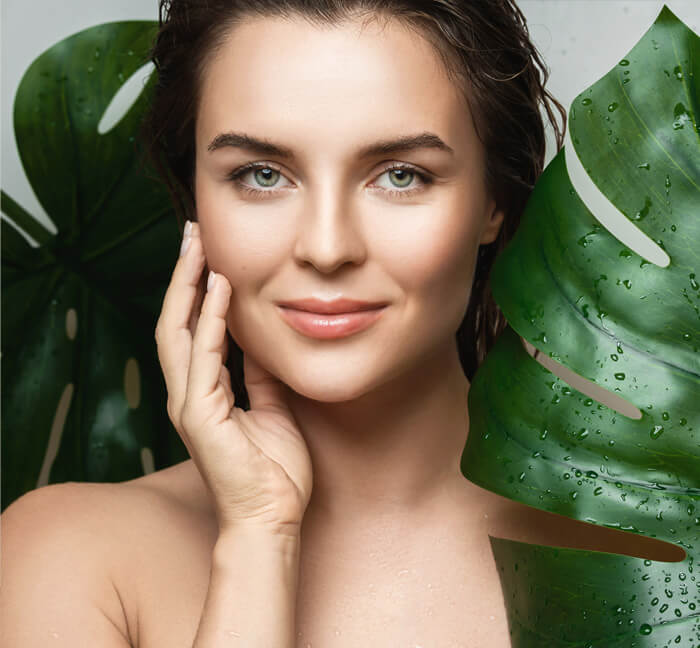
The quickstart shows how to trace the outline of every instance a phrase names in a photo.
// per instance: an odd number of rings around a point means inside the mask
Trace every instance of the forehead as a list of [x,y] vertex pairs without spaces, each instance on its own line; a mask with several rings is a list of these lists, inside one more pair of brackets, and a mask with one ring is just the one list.
[[391,20],[380,26],[374,22],[363,27],[359,21],[320,27],[301,19],[263,18],[249,18],[232,29],[222,46],[209,61],[201,81],[199,110],[197,121],[197,147],[200,152],[217,133],[228,130],[251,130],[290,144],[331,146],[351,151],[363,140],[384,139],[393,133],[432,131],[453,146],[476,135],[469,128],[468,108],[458,87],[448,79],[440,57],[430,43],[402,24]]

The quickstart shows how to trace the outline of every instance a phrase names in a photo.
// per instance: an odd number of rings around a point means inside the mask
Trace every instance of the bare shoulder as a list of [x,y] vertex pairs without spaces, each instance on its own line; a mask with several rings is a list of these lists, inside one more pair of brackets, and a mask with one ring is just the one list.
[[110,485],[69,483],[50,485],[28,492],[10,504],[1,515],[0,555],[2,579],[0,592],[3,633],[9,645],[21,645],[13,640],[22,640],[22,645],[33,646],[43,640],[56,646],[67,645],[88,636],[101,636],[105,646],[134,646],[124,608],[114,575],[111,551],[114,541],[110,533],[115,521],[107,503],[115,499]]
[[[12,584],[1,588],[8,599],[3,605],[8,616],[14,601],[27,600],[31,594],[17,596],[19,589],[38,582],[45,586],[42,590],[45,630],[60,636],[61,618],[75,618],[78,607],[85,610],[84,602],[93,601],[111,629],[96,629],[100,621],[95,618],[91,622],[100,636],[109,631],[117,632],[127,646],[138,646],[139,621],[150,596],[148,578],[158,578],[159,561],[166,564],[184,551],[191,551],[192,543],[206,541],[211,527],[206,506],[206,493],[200,476],[190,461],[128,481],[116,483],[69,482],[50,485],[30,491],[9,505],[0,518],[2,531],[0,535],[3,585]],[[9,566],[20,554],[25,565],[21,572]],[[21,612],[29,607],[23,603]]]

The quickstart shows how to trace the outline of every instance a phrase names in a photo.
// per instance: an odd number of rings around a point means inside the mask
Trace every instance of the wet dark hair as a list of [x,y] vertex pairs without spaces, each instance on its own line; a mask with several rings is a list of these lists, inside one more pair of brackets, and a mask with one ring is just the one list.
[[[525,17],[512,0],[159,0],[159,29],[148,58],[155,64],[157,77],[154,92],[140,135],[149,159],[170,191],[181,231],[185,219],[196,220],[194,188],[195,128],[201,82],[208,63],[224,43],[232,28],[247,18],[263,17],[302,18],[314,25],[336,25],[348,20],[397,20],[429,41],[440,56],[449,79],[456,83],[472,113],[475,129],[485,149],[485,183],[489,194],[506,216],[496,241],[480,246],[468,308],[456,335],[461,365],[469,381],[506,323],[491,294],[488,278],[494,259],[513,236],[530,193],[544,166],[546,139],[542,108],[555,132],[557,151],[562,147],[566,123],[566,110],[544,87],[550,73],[530,39]],[[249,408],[242,372],[242,352],[229,333],[229,368],[237,406]],[[560,128],[555,115],[555,109],[563,120]]]

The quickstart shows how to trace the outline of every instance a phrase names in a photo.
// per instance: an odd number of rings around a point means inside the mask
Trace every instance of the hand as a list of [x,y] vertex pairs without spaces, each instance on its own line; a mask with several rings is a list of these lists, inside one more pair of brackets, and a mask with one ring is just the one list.
[[210,292],[206,292],[207,277],[202,275],[205,259],[198,223],[193,222],[189,248],[176,264],[155,330],[158,355],[168,391],[167,409],[169,417],[201,474],[213,499],[219,525],[219,534],[244,526],[284,534],[298,534],[312,488],[312,466],[308,449],[285,399],[288,387],[254,361],[249,355],[244,355],[245,384],[250,402],[250,411],[236,407],[229,372],[225,365],[228,354],[226,316],[232,291],[230,284],[222,274],[217,274],[215,284]]

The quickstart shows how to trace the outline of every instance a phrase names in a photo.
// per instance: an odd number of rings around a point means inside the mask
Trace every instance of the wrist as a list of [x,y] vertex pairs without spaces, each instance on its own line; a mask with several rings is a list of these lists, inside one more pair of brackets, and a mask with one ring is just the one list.
[[253,524],[240,524],[233,528],[220,531],[214,547],[214,553],[223,556],[229,555],[233,551],[243,546],[254,552],[272,552],[294,557],[298,552],[300,544],[300,527],[272,528]]

